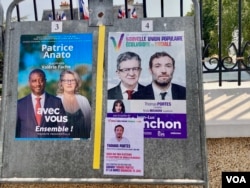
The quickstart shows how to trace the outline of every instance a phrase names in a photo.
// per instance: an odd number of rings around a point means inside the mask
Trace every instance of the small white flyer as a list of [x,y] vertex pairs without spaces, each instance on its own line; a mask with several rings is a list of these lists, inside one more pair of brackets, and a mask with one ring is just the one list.
[[139,176],[143,176],[144,168],[144,129],[143,131],[144,125],[144,120],[141,118],[106,118],[105,127],[105,134],[104,157],[104,175],[124,175]]

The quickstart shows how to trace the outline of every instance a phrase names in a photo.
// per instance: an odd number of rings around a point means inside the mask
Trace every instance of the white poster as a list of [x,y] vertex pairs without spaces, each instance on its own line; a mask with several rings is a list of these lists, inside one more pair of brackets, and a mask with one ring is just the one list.
[[107,117],[126,118],[124,117],[144,118],[144,138],[155,139],[187,139],[187,131],[186,96],[186,69],[185,48],[185,38],[184,31],[170,31],[168,32],[110,32],[108,40],[108,58],[107,101]]
[[144,122],[142,118],[106,118],[105,131],[104,159],[104,175],[126,175],[139,176],[143,176],[144,156],[144,139],[143,130]]

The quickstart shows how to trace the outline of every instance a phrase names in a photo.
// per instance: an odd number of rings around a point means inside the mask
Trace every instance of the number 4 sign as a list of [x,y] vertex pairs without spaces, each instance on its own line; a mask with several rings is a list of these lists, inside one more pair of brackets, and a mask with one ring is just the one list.
[[142,31],[153,31],[153,20],[142,20],[142,25],[141,23],[142,29],[141,27]]

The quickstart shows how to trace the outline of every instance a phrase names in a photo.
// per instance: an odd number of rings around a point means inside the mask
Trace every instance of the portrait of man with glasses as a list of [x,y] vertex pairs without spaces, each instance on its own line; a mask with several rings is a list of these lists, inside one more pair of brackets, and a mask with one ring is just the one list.
[[117,58],[117,64],[116,73],[120,80],[120,83],[116,86],[108,90],[108,99],[133,99],[134,94],[143,89],[146,86],[141,85],[138,81],[142,70],[141,65],[141,59],[139,55],[133,52],[127,52],[120,54]]

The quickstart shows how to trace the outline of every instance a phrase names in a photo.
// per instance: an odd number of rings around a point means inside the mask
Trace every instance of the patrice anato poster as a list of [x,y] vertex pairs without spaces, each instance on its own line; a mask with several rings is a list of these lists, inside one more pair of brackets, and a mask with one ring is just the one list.
[[106,122],[105,127],[105,133],[104,156],[104,175],[124,175],[139,176],[143,176],[144,172],[144,148],[143,125],[143,118],[106,118],[105,121]]
[[186,103],[186,67],[184,37],[184,31],[172,31],[170,32],[110,32],[108,39],[108,57],[107,102],[107,117],[125,118],[127,117],[144,118],[144,138],[171,138],[180,139],[187,138]]
[[37,35],[22,35],[20,41],[20,57],[18,77],[18,92],[17,107],[16,130],[16,140],[45,139],[89,139],[91,128],[91,98],[92,66],[92,53],[93,37],[90,32],[85,34],[59,34]]

